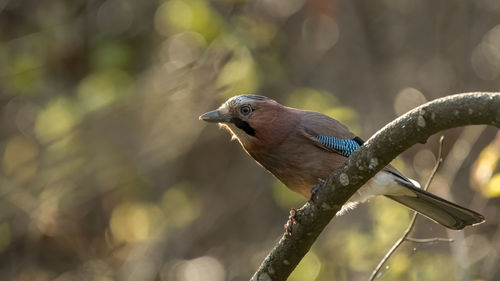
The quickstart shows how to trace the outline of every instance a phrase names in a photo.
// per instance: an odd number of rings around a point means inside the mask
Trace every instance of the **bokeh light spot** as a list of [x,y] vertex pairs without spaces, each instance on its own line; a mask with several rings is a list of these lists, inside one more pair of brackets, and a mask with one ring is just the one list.
[[140,242],[148,239],[152,239],[163,227],[165,221],[161,211],[157,206],[147,203],[122,203],[116,207],[113,211],[110,222],[110,227],[114,238],[119,242]]
[[495,174],[487,183],[485,187],[482,191],[483,195],[487,197],[496,197],[500,196],[500,174]]
[[495,197],[500,196],[500,173],[498,173],[500,154],[500,134],[497,134],[496,138],[487,146],[483,149],[474,163],[471,169],[470,182],[473,188],[480,191],[485,197]]
[[345,237],[345,243],[340,247],[347,258],[349,268],[355,271],[364,272],[370,269],[374,265],[369,261],[370,251],[374,250],[372,246],[374,238],[370,235],[356,231],[349,231],[344,233]]
[[201,204],[198,196],[188,183],[180,183],[166,190],[162,197],[161,205],[167,219],[169,226],[174,227],[183,227],[198,218],[201,212]]
[[278,180],[274,180],[273,186],[272,187],[274,199],[278,206],[285,210],[287,210],[293,207],[297,207],[305,203],[307,199],[297,193],[290,190],[282,183]]
[[103,43],[99,44],[92,52],[91,57],[91,63],[94,68],[99,69],[111,68],[122,69],[126,69],[131,63],[131,59],[133,56],[132,52],[128,44],[123,42],[116,41],[110,41]]
[[169,62],[173,64],[176,68],[180,68],[192,63],[199,59],[203,51],[206,46],[206,42],[205,38],[196,32],[184,32],[175,35],[169,38],[163,45],[162,49],[163,60],[165,63]]
[[36,136],[43,142],[48,142],[67,135],[80,119],[79,113],[78,112],[70,99],[61,97],[62,98],[57,98],[49,103],[38,115],[35,127]]
[[476,47],[473,51],[471,57],[471,63],[474,70],[477,76],[484,80],[493,80],[500,76],[500,25],[497,25],[490,30],[483,38],[483,39]]
[[338,105],[338,100],[334,95],[330,93],[309,88],[299,88],[292,92],[288,99],[287,104],[293,107],[310,110],[314,111],[323,112],[330,109],[330,108]]
[[16,94],[28,94],[33,92],[41,84],[43,76],[43,72],[42,63],[39,58],[28,54],[24,54],[19,56],[13,57],[8,65],[8,75],[9,79],[5,81],[8,90]]
[[82,109],[87,113],[92,111],[101,109],[112,104],[117,99],[122,96],[126,96],[131,91],[132,83],[132,79],[125,72],[115,69],[110,69],[108,70],[92,73],[81,81],[78,87],[78,95],[80,107]]
[[249,41],[249,45],[255,45],[251,47],[265,47],[269,45],[275,37],[277,33],[278,29],[274,22],[270,21],[264,20],[260,17],[258,20],[253,17],[249,16],[241,16],[237,18],[239,21],[237,27],[239,32],[243,34],[247,32],[251,35],[247,37]]
[[221,263],[215,258],[208,256],[205,256],[197,258],[191,260],[183,261],[173,267],[171,274],[168,274],[173,276],[173,280],[184,281],[223,281],[226,277],[226,273]]
[[408,269],[411,263],[410,259],[407,255],[403,253],[398,253],[400,254],[395,254],[390,260],[390,267],[391,275],[398,276],[398,277],[405,273]]
[[418,90],[414,88],[408,87],[400,90],[396,96],[394,103],[394,110],[398,116],[399,116],[414,108],[419,106],[427,101],[424,95]]
[[[399,232],[400,234],[406,227],[410,219],[408,209],[393,201],[391,201],[386,198],[378,197],[371,200],[371,204],[372,214],[375,221],[374,232],[380,244],[389,244],[395,240]],[[387,232],[387,228],[394,231]]]
[[436,160],[435,154],[431,151],[427,149],[422,149],[416,153],[413,159],[413,167],[416,172],[421,176],[423,176],[429,173],[432,169],[435,164]]
[[234,58],[224,66],[219,75],[217,82],[217,86],[224,89],[221,93],[221,95],[227,98],[237,94],[243,94],[254,93],[258,87],[259,83],[257,74],[257,70],[252,56],[247,48],[243,47],[238,47],[235,51]]
[[205,1],[201,0],[169,0],[161,5],[157,10],[155,16],[155,27],[157,32],[164,36],[169,36],[178,32],[185,31],[192,31],[200,33],[207,41],[211,41],[218,33],[222,23],[219,17]]
[[420,68],[418,72],[418,79],[422,88],[424,88],[426,95],[440,95],[444,92],[450,91],[456,82],[456,74],[452,64],[451,64],[449,60],[443,57],[437,56],[425,62]]
[[177,0],[172,0],[164,3],[157,9],[155,16],[155,26],[157,31],[161,34],[167,36],[169,35],[171,26],[175,28],[184,29],[190,29],[193,19],[193,12],[190,7],[185,1]]
[[38,159],[39,150],[37,146],[33,141],[21,136],[15,136],[8,141],[5,150],[2,161],[3,173],[7,176],[14,176],[17,180],[22,181],[32,178],[36,173],[38,165],[37,157]]
[[302,36],[303,40],[309,44],[309,46],[313,47],[320,51],[325,51],[329,49],[334,46],[337,42],[339,38],[339,29],[337,24],[332,18],[325,15],[321,15],[318,17],[310,17],[305,20],[302,27]]
[[299,264],[287,280],[294,281],[310,281],[315,280],[318,276],[321,270],[321,261],[317,255],[313,251],[309,251],[300,262]]

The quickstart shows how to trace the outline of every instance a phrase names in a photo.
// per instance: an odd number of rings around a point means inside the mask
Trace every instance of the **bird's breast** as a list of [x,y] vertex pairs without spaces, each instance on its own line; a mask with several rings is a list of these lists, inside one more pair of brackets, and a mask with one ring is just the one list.
[[294,191],[308,198],[310,197],[310,190],[312,186],[318,183],[318,179],[326,179],[329,174],[336,168],[345,161],[344,157],[338,154],[324,150],[309,142],[303,141],[300,138],[299,141],[290,141],[284,142],[278,146],[270,148],[264,148],[249,150],[248,153],[261,165],[269,171],[289,188]]

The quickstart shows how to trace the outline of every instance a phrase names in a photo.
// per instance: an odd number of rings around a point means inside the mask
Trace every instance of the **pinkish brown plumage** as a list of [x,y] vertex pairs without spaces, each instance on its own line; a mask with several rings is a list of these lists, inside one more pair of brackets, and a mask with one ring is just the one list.
[[[348,155],[363,142],[338,121],[320,113],[292,108],[284,106],[269,98],[256,95],[233,96],[216,110],[208,112],[200,116],[201,120],[220,123],[232,133],[249,155],[286,185],[290,189],[309,198],[311,193],[311,187],[315,185],[320,181],[326,179],[330,173],[344,163]],[[452,203],[420,189],[415,181],[410,180],[390,165],[380,172],[357,191],[342,210],[354,207],[358,202],[362,202],[375,195],[384,195],[451,229],[461,229],[466,226],[483,222],[484,218],[480,214]]]

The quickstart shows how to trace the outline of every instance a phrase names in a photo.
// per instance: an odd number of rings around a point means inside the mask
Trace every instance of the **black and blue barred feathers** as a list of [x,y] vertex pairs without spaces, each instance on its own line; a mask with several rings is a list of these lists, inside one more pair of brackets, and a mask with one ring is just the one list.
[[350,139],[341,139],[331,136],[317,136],[316,139],[323,145],[331,148],[340,152],[343,156],[348,157],[353,152],[360,147],[360,146],[357,141]]

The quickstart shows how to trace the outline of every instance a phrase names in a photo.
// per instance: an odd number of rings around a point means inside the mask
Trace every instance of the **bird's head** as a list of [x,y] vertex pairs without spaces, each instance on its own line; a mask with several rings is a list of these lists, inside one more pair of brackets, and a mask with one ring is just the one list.
[[264,96],[256,95],[241,95],[230,98],[217,109],[206,113],[200,116],[198,119],[209,122],[219,123],[231,132],[234,138],[238,139],[245,148],[249,148],[249,146],[257,143],[268,144],[273,140],[274,132],[277,128],[272,124],[278,117],[284,107],[275,101]]

